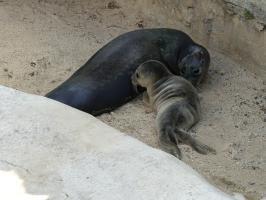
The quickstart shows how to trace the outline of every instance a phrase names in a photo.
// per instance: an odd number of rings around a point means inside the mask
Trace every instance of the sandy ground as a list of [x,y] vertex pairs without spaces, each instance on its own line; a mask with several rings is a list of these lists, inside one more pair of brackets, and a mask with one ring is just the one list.
[[[113,4],[108,1],[99,1],[41,0],[37,1],[29,0],[22,1],[8,0],[0,0],[0,84],[8,86],[31,93],[43,95],[58,85],[68,77],[102,46],[116,36],[124,32],[138,28],[159,26],[158,24],[144,16],[146,14],[134,9],[133,0],[131,5],[123,3]],[[202,121],[190,131],[198,138],[216,149],[219,154],[205,156],[199,155],[186,146],[182,146],[184,161],[202,174],[211,182],[228,192],[243,192],[249,199],[254,200],[266,196],[266,81],[246,70],[231,60],[217,52],[211,50],[212,62],[209,77],[199,89],[202,99]],[[140,98],[108,114],[101,115],[99,119],[116,128],[154,147],[158,148],[157,137],[154,127],[154,114],[146,112],[143,104]]]

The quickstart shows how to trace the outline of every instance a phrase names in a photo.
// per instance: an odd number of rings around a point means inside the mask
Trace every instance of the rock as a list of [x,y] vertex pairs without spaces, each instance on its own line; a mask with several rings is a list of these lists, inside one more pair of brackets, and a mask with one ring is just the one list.
[[257,30],[259,32],[264,31],[266,27],[266,25],[260,22],[255,22],[254,26],[255,30]]
[[234,196],[236,200],[245,200],[246,199],[243,195],[238,193],[234,193]]
[[251,0],[247,1],[239,0],[224,0],[224,1],[230,9],[228,10],[234,10],[233,12],[241,14],[242,12],[244,16],[244,17],[250,19],[256,18],[257,19],[265,23],[266,23],[266,1],[264,0]]
[[245,200],[245,198],[242,194],[236,193],[234,193],[234,196],[236,200]]
[[31,67],[35,67],[36,65],[36,63],[35,62],[31,62],[30,65]]
[[19,176],[13,171],[0,171],[0,178],[1,176],[0,183],[0,187],[2,188],[6,188],[3,190],[1,190],[0,195],[1,199],[5,199],[16,200],[20,199],[21,200],[47,200],[48,196],[46,195],[31,195],[26,192],[23,186],[23,182]]
[[107,8],[110,9],[119,9],[120,7],[120,5],[115,1],[111,1],[107,4]]
[[247,20],[251,20],[256,18],[255,17],[252,12],[251,13],[248,9],[244,9],[244,10],[243,14],[245,19]]
[[88,114],[47,98],[23,93],[15,90],[0,86],[1,99],[0,104],[0,151],[1,155],[0,162],[0,185],[6,189],[0,191],[0,199],[20,200],[24,199],[41,200],[47,199],[52,200],[61,200],[65,199],[78,200],[90,199],[95,200],[130,200],[143,199],[148,200],[161,199],[174,200],[178,199],[187,200],[193,199],[202,200],[210,199],[233,200],[234,198],[222,192],[208,183],[193,169],[174,157],[161,151],[150,147],[110,127]]
[[139,20],[136,24],[138,27],[139,28],[144,28],[144,20]]

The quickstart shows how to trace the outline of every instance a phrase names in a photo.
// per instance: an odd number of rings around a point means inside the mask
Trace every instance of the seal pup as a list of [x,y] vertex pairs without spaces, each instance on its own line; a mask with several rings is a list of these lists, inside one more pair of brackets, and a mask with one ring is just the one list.
[[189,145],[199,153],[203,154],[212,153],[216,154],[216,151],[210,147],[200,142],[191,136],[187,131],[200,120],[200,104],[199,97],[196,90],[191,83],[182,77],[173,75],[161,62],[154,60],[149,60],[140,65],[132,76],[132,82],[135,87],[140,86],[147,89],[145,93],[144,91],[143,98],[144,102],[149,105],[157,112],[156,121],[156,128],[159,135],[159,139],[160,145],[165,151],[170,153],[179,158],[181,158],[181,152],[177,145],[181,143]]
[[131,76],[139,65],[144,62],[151,59],[158,60],[164,63],[171,72],[182,76],[190,81],[195,85],[199,84],[204,78],[209,68],[210,58],[208,51],[202,46],[193,41],[188,35],[181,31],[173,29],[161,28],[156,29],[147,29],[137,30],[122,34],[108,43],[99,50],[82,66],[68,79],[45,96],[94,115],[98,115],[112,110],[120,106],[134,98],[138,95],[132,87]]

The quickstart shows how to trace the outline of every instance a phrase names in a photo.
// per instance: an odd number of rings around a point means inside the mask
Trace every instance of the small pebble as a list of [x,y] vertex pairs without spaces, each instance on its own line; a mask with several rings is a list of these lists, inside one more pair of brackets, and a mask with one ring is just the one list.
[[111,1],[107,4],[107,8],[110,9],[116,9],[120,8],[120,7],[116,1]]
[[144,28],[144,24],[142,23],[145,21],[141,20],[135,24],[140,28]]
[[33,68],[34,66],[35,68],[36,64],[35,62],[31,62],[30,64]]

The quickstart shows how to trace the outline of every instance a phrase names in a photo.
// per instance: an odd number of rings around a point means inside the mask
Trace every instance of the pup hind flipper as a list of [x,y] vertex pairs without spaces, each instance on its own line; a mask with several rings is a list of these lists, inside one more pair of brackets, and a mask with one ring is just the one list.
[[172,130],[170,128],[166,128],[161,130],[160,129],[159,135],[160,133],[159,139],[159,143],[161,147],[164,151],[173,155],[179,159],[182,159],[182,155],[180,150],[177,145],[176,141],[173,137],[172,134]]
[[216,154],[216,150],[210,147],[209,146],[202,143],[194,138],[186,132],[182,130],[178,129],[175,129],[175,133],[174,135],[176,140],[181,142],[182,143],[186,144],[190,146],[196,151],[201,154],[203,154],[205,155],[209,153]]

